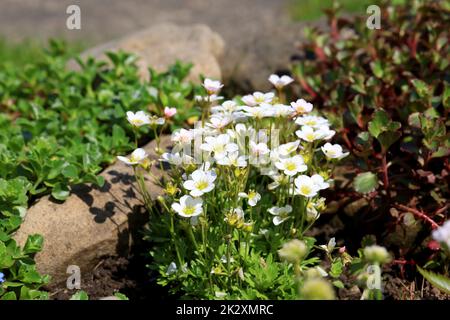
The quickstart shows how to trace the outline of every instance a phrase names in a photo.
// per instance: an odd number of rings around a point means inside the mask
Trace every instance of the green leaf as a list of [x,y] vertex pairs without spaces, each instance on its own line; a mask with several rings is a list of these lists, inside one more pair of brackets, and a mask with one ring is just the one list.
[[129,300],[129,298],[125,295],[121,293],[118,292],[113,295],[121,300]]
[[70,191],[67,185],[61,183],[57,183],[53,188],[52,193],[52,195],[55,199],[63,201],[67,199],[69,197],[70,193]]
[[62,174],[66,177],[72,179],[77,179],[79,175],[79,172],[77,168],[73,165],[68,165],[62,169]]
[[6,269],[11,267],[14,263],[13,257],[11,255],[8,251],[4,243],[2,242],[0,242],[0,269]]
[[97,176],[96,178],[96,182],[97,186],[101,188],[102,187],[104,186],[105,182],[105,178],[102,176]]
[[36,234],[34,235],[30,235],[27,240],[23,250],[25,254],[34,253],[41,251],[43,246],[43,237],[40,235]]
[[371,135],[377,139],[380,143],[385,151],[395,142],[401,137],[399,130],[402,125],[398,122],[391,121],[387,113],[383,110],[377,110],[374,115],[372,121],[369,122],[368,129]]
[[12,292],[8,292],[4,294],[1,298],[1,300],[17,300],[17,298],[15,292],[11,291]]
[[399,132],[385,131],[387,132],[382,132],[378,137],[377,139],[380,143],[382,146],[384,151],[388,150],[392,144],[393,144],[401,137],[401,133]]
[[70,299],[71,300],[89,300],[89,298],[86,292],[82,290],[79,291],[73,295],[72,296]]
[[387,113],[383,110],[379,110],[374,113],[374,115],[372,121],[370,121],[368,126],[368,130],[373,137],[377,138],[381,132],[385,131],[386,128],[391,120],[390,119]]
[[337,260],[333,262],[331,266],[330,273],[331,277],[336,278],[338,278],[341,274],[343,270],[343,264],[341,260],[342,259],[337,259]]
[[383,78],[384,72],[381,62],[378,60],[370,63],[370,66],[372,71],[377,78]]
[[378,185],[378,176],[371,172],[364,172],[366,173],[361,173],[357,175],[355,179],[353,184],[356,192],[363,193],[363,194],[375,191]]
[[413,79],[415,80],[412,80],[412,84],[413,84],[418,95],[422,98],[427,98],[431,96],[431,91],[427,84],[421,80],[417,79]]
[[449,109],[450,109],[450,84],[449,86],[446,82],[444,91],[443,95],[443,97],[442,99],[444,108]]
[[437,274],[423,269],[418,266],[417,267],[419,271],[425,279],[426,279],[435,287],[447,294],[450,294],[450,279],[442,275]]
[[342,281],[338,280],[336,280],[332,282],[335,287],[342,289],[345,287]]

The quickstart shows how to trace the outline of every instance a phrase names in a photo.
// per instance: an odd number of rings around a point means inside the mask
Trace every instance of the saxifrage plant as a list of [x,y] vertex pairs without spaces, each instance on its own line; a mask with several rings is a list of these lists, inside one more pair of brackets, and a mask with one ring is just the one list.
[[[181,129],[172,135],[172,147],[169,153],[157,148],[160,159],[149,159],[144,149],[136,149],[129,158],[120,156],[120,160],[133,167],[142,197],[150,213],[149,229],[146,236],[150,242],[153,261],[149,267],[159,273],[158,283],[166,287],[177,297],[200,299],[332,299],[336,297],[335,289],[346,286],[340,279],[343,272],[350,272],[351,257],[331,239],[327,245],[316,246],[316,240],[306,234],[325,208],[325,199],[320,195],[321,191],[330,187],[333,165],[348,154],[340,146],[325,142],[335,136],[328,120],[318,115],[311,104],[301,99],[287,106],[283,88],[294,80],[290,77],[273,75],[268,79],[276,88],[278,94],[258,92],[221,103],[217,102],[217,95],[223,84],[206,78],[204,83],[205,93],[203,99],[197,99],[203,116],[193,129]],[[145,187],[144,178],[151,179],[163,188],[165,194],[153,200]],[[141,119],[136,122],[136,115],[130,115],[130,123],[137,131],[154,116],[139,113]],[[156,179],[152,173],[152,166],[169,167],[162,179]],[[370,257],[361,256],[359,266],[354,266],[354,272],[364,273],[365,261],[371,262]],[[386,254],[376,262],[382,264],[388,261],[387,251],[382,248]],[[376,297],[368,292],[364,298],[379,298],[382,292]]]

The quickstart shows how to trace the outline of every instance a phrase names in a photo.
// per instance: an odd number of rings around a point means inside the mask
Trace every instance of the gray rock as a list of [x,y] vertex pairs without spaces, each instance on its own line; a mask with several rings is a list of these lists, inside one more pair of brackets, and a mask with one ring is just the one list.
[[198,83],[201,75],[215,79],[221,79],[222,77],[220,68],[217,60],[222,54],[224,50],[224,42],[220,36],[208,27],[204,25],[179,26],[174,24],[159,24],[142,31],[133,33],[119,40],[106,43],[93,48],[86,51],[82,56],[92,56],[99,58],[106,59],[104,53],[107,51],[116,51],[121,50],[134,53],[139,57],[138,64],[140,76],[144,79],[147,79],[149,75],[148,68],[151,67],[159,72],[167,70],[167,68],[178,60],[194,64],[187,79]]
[[[59,283],[65,281],[69,275],[65,273],[69,265],[75,265],[80,267],[81,273],[88,272],[104,257],[118,254],[126,255],[136,231],[145,224],[148,213],[143,210],[142,203],[133,174],[132,168],[118,161],[118,162],[104,170],[101,174],[106,180],[105,184],[101,189],[85,185],[72,189],[72,195],[63,203],[57,203],[49,197],[43,197],[29,209],[22,225],[14,237],[20,245],[24,245],[28,236],[32,234],[41,234],[44,238],[43,250],[35,256],[38,271],[52,276],[52,283]],[[151,181],[147,179],[146,184],[151,195],[155,197],[161,193],[161,189]],[[154,150],[156,142],[151,142],[144,147],[152,159],[157,159]],[[153,166],[152,173],[157,177],[161,177],[163,171]],[[164,137],[161,141],[161,147],[166,147],[170,141],[170,137]]]

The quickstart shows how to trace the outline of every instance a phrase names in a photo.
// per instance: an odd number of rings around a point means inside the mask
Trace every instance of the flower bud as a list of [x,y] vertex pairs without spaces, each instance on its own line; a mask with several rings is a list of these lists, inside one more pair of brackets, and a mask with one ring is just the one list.
[[178,191],[178,189],[173,183],[169,182],[166,186],[165,189],[165,193],[170,196],[175,196]]
[[148,170],[153,165],[152,161],[149,160],[151,159],[145,158],[140,164],[140,165],[144,170]]
[[293,237],[295,237],[297,234],[298,230],[296,228],[292,228],[290,231],[290,235]]
[[282,248],[278,251],[280,258],[281,259],[291,263],[297,263],[299,262],[306,256],[308,249],[305,243],[306,242],[301,241],[297,239],[294,239],[284,244]]
[[302,299],[309,300],[335,300],[335,292],[331,284],[327,281],[322,278],[314,277],[316,278],[311,278],[306,280],[304,284],[300,290],[300,295]]
[[388,252],[384,247],[376,245],[372,245],[364,248],[364,255],[367,260],[372,263],[381,263],[379,264],[388,263],[391,259],[391,258]]
[[244,224],[242,228],[244,232],[248,232],[248,233],[252,232],[253,228],[253,223],[244,223]]

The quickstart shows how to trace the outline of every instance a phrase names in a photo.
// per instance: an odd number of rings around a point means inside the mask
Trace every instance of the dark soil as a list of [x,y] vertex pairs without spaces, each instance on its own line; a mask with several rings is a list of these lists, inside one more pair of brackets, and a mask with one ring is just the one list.
[[[149,260],[144,253],[144,245],[141,244],[135,248],[132,248],[132,254],[128,257],[112,256],[103,258],[90,273],[85,273],[81,280],[81,290],[85,291],[91,300],[95,300],[113,295],[118,292],[124,294],[131,300],[170,299],[165,289],[156,283],[156,274],[147,267]],[[70,290],[66,288],[65,283],[57,285],[52,285],[47,288],[50,293],[50,299],[59,300],[67,300],[79,290]]]
[[[124,294],[131,300],[168,299],[175,299],[168,295],[167,291],[156,283],[156,274],[145,266],[151,261],[144,254],[145,244],[141,244],[132,250],[132,254],[128,258],[116,256],[106,257],[98,263],[96,267],[82,278],[81,287],[88,294],[90,299],[94,300],[110,296],[117,292]],[[449,300],[450,296],[442,293],[420,277],[415,279],[401,273],[400,267],[394,265],[383,270],[384,298],[388,300]],[[337,233],[344,231],[343,225],[335,220],[331,219],[326,223],[310,231],[319,239],[327,239]],[[78,290],[69,290],[65,288],[65,284],[49,286],[50,299],[61,300],[67,300]],[[338,293],[339,298],[345,300],[359,300],[362,292],[356,285],[350,288],[340,289]],[[349,279],[342,279],[344,283],[354,282]]]

